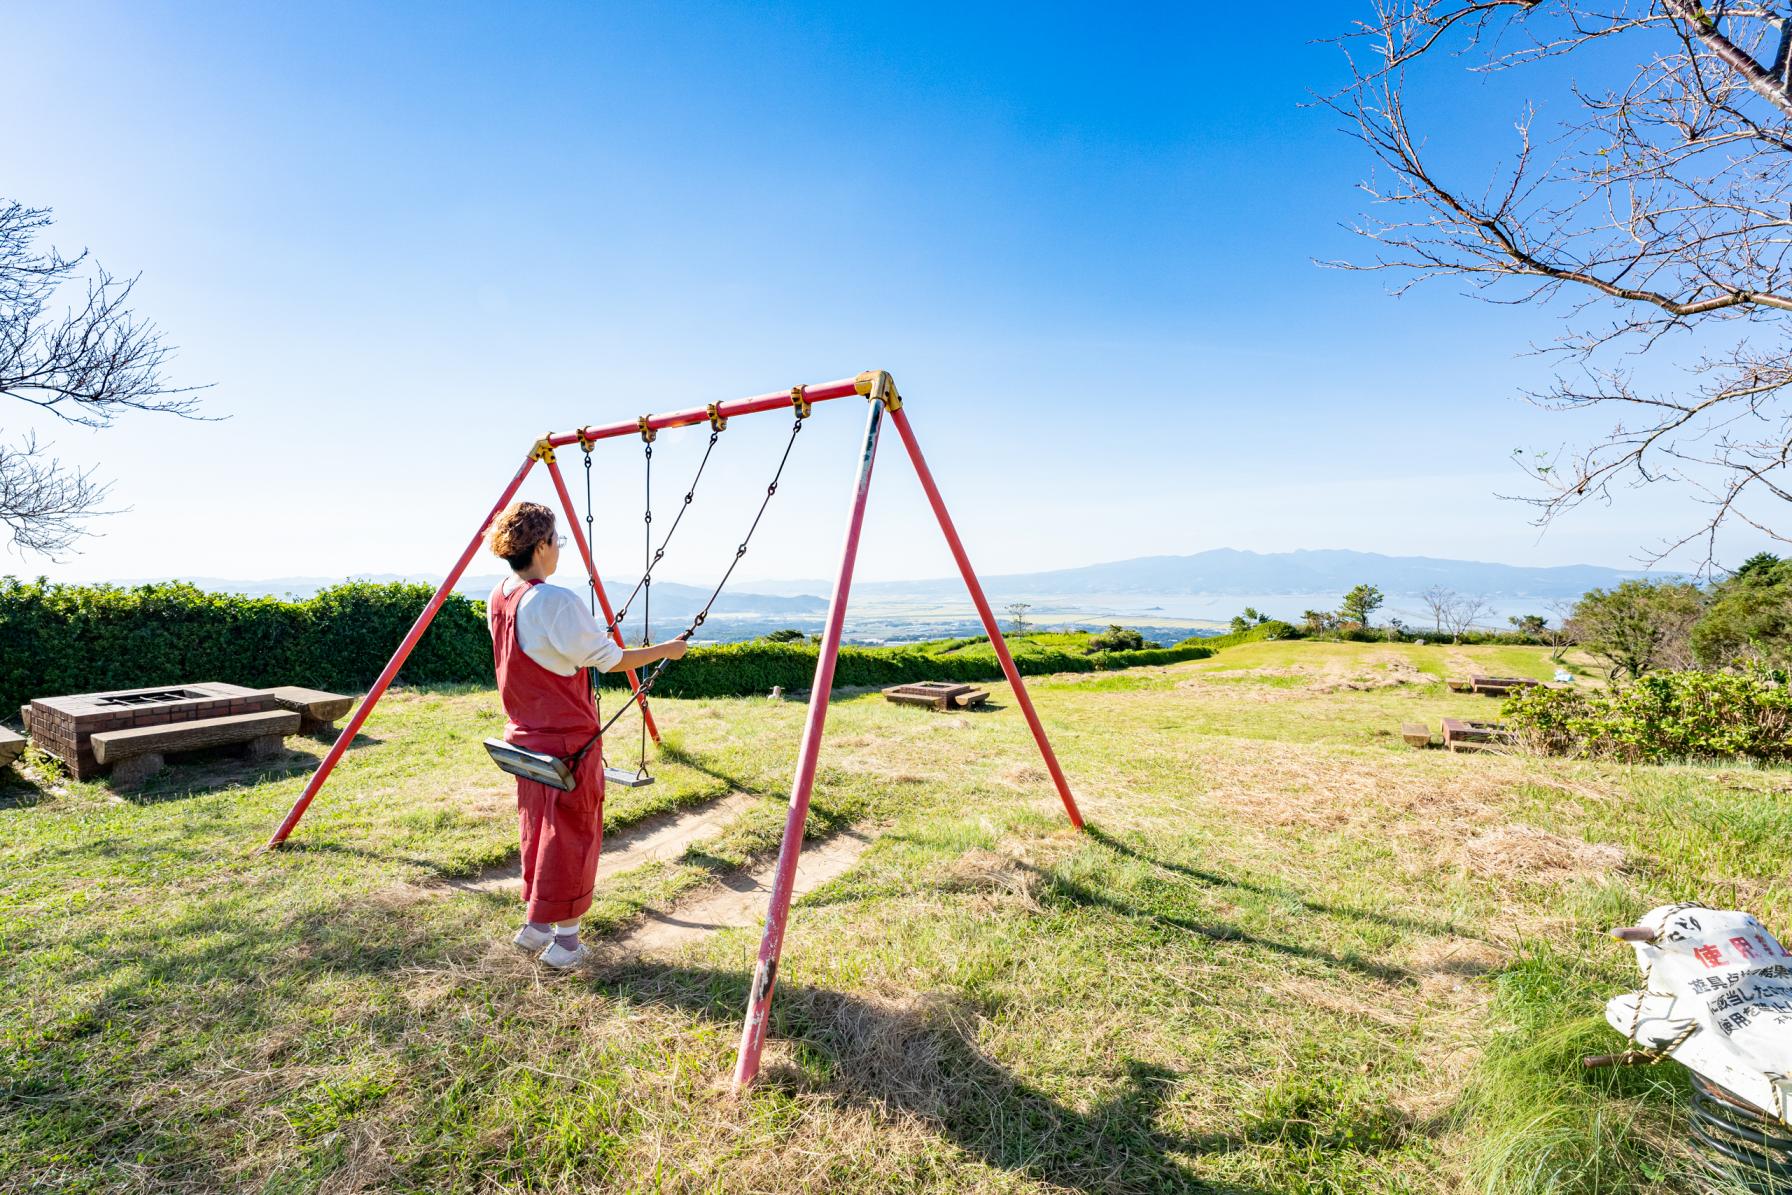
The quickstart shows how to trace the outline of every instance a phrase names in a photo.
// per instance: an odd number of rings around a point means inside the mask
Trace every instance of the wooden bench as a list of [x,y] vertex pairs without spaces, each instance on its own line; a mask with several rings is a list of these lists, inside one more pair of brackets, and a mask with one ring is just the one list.
[[164,754],[245,742],[251,758],[267,758],[283,750],[283,738],[300,730],[301,714],[283,709],[94,733],[90,739],[97,762],[111,767],[111,779],[116,785],[133,787],[164,767]]
[[4,767],[22,754],[27,744],[25,737],[0,726],[0,767]]
[[1401,731],[1402,737],[1408,745],[1419,748],[1428,748],[1431,744],[1431,733],[1427,723],[1406,722],[1402,724]]
[[1475,675],[1470,680],[1472,691],[1482,695],[1503,697],[1509,695],[1513,690],[1539,686],[1542,682],[1531,678],[1515,677],[1492,677]]
[[283,709],[297,712],[301,715],[300,732],[305,733],[326,731],[334,728],[334,723],[351,709],[356,698],[295,686],[283,686],[270,689],[276,704]]
[[989,693],[968,684],[948,682],[919,682],[884,688],[882,692],[886,699],[895,703],[922,706],[937,710],[953,708],[962,709],[986,704]]
[[1452,751],[1513,742],[1513,735],[1502,723],[1445,718],[1443,722],[1443,744]]

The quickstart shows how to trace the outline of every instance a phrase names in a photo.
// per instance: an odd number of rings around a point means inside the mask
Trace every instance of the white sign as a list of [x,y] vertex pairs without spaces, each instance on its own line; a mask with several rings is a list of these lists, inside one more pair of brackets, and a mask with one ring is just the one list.
[[1646,1049],[1659,1049],[1692,1030],[1670,1056],[1732,1093],[1787,1122],[1792,1112],[1792,954],[1753,915],[1739,911],[1710,909],[1699,905],[1671,905],[1653,909],[1636,927],[1651,933],[1647,941],[1636,930],[1612,932],[1631,940],[1646,981],[1646,990],[1614,997],[1606,1006],[1607,1022]]

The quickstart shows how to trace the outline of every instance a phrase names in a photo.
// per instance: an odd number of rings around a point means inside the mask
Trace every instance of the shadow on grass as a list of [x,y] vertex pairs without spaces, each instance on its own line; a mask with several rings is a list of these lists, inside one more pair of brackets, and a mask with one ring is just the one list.
[[0,812],[33,807],[43,802],[48,797],[48,785],[8,764],[0,764]]
[[1085,830],[1093,840],[1115,852],[1214,887],[1227,887],[1294,902],[1311,912],[1357,920],[1370,921],[1393,928],[1440,936],[1475,936],[1450,923],[1372,911],[1308,900],[1285,888],[1262,885],[1156,857],[1129,844],[1096,826],[1088,825]]
[[[248,759],[242,746],[223,746],[170,755],[168,766],[137,789],[112,789],[116,796],[132,804],[144,806],[199,797],[234,788],[243,788],[309,774],[317,769],[321,758],[307,753],[289,751],[268,759]],[[379,737],[358,733],[346,749],[351,752],[384,743]],[[335,742],[335,735],[314,734],[289,736],[330,746]]]
[[[1265,1188],[1200,1179],[1183,1158],[1233,1151],[1259,1143],[1252,1135],[1185,1137],[1158,1127],[1164,1105],[1180,1088],[1184,1077],[1166,1067],[1128,1057],[1117,1064],[1111,1095],[1081,1112],[990,1060],[975,1044],[976,1014],[963,1003],[941,995],[904,1004],[880,1002],[799,985],[780,985],[772,1014],[772,1035],[795,1046],[804,1066],[767,1066],[758,1087],[867,1105],[916,1117],[959,1147],[997,1168],[1066,1189],[1089,1192],[1180,1191],[1230,1195],[1255,1195]],[[591,984],[613,999],[666,1006],[732,1027],[738,1022],[748,994],[748,974],[632,962],[593,972]]]

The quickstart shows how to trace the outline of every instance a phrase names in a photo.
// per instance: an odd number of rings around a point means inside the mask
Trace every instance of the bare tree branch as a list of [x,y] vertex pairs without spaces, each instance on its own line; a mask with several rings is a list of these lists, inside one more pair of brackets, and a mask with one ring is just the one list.
[[[154,325],[140,320],[128,304],[137,279],[119,279],[88,260],[86,252],[71,257],[35,246],[38,235],[52,223],[49,211],[0,199],[0,396],[18,399],[69,423],[91,428],[109,427],[122,411],[150,411],[197,418],[197,388],[169,384],[161,372],[172,351]],[[108,486],[95,480],[92,470],[68,467],[49,457],[33,435],[27,435],[11,448],[0,447],[0,519],[15,549],[53,555],[74,545],[90,519],[106,512],[101,508]],[[53,308],[60,291],[78,280],[83,283],[83,295],[60,311]]]
[[[1792,375],[1792,180],[1792,20],[1774,4],[1753,0],[1708,5],[1687,0],[1375,0],[1374,15],[1343,39],[1354,85],[1325,100],[1373,154],[1382,177],[1363,184],[1373,212],[1356,230],[1377,247],[1370,260],[1333,265],[1393,272],[1397,293],[1423,280],[1456,276],[1489,302],[1553,304],[1568,315],[1567,333],[1547,351],[1559,358],[1556,382],[1530,398],[1550,410],[1614,410],[1620,417],[1606,437],[1571,452],[1524,460],[1543,492],[1528,497],[1543,524],[1591,498],[1609,502],[1621,486],[1684,485],[1708,506],[1700,527],[1666,536],[1653,557],[1695,546],[1709,568],[1728,524],[1791,533],[1792,416],[1783,400]],[[1534,71],[1533,101],[1515,114],[1512,150],[1472,187],[1433,166],[1440,159],[1407,106],[1424,71]],[[1545,130],[1538,112],[1567,112]],[[1624,78],[1615,74],[1626,55],[1638,64]]]

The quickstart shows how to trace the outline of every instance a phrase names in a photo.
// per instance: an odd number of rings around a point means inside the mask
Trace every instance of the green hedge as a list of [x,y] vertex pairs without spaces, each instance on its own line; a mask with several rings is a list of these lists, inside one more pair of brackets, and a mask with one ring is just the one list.
[[[812,683],[819,648],[813,644],[775,643],[759,641],[696,648],[683,660],[669,665],[655,686],[655,693],[673,697],[704,698],[765,694],[775,685],[788,690],[806,690]],[[841,648],[834,680],[835,686],[883,686],[926,680],[975,682],[999,679],[1002,674],[992,648],[985,643],[980,651],[971,649],[940,655],[919,646],[869,648],[848,646]],[[1201,659],[1213,654],[1206,646],[1186,645],[1170,648],[1101,653],[1074,652],[1055,648],[1032,648],[1023,642],[1016,644],[1015,661],[1023,675],[1100,671]],[[626,683],[620,673],[603,676],[604,685],[614,687]]]
[[1540,688],[1522,690],[1505,700],[1503,715],[1524,744],[1545,753],[1609,758],[1632,762],[1738,758],[1766,764],[1792,761],[1792,693],[1783,674],[1761,669],[1738,673],[1678,672],[1651,673],[1605,692]]
[[[221,680],[258,687],[290,684],[353,693],[369,687],[432,593],[424,584],[347,583],[300,601],[210,593],[180,582],[126,588],[27,582],[0,577],[0,717],[37,696]],[[775,685],[794,691],[812,682],[817,650],[813,644],[754,642],[698,648],[663,674],[656,691],[669,696],[714,697],[762,694]],[[927,679],[981,681],[1000,678],[1000,669],[988,640],[960,640],[944,655],[939,644],[842,650],[834,682],[841,686],[887,685]],[[495,683],[482,603],[451,594],[399,674],[401,683]],[[1021,640],[1012,644],[1022,673],[1085,672],[1198,659],[1213,653],[1204,644],[1100,654]],[[604,679],[621,685],[619,674]]]
[[[292,684],[358,694],[369,686],[433,593],[426,585],[353,583],[332,587],[303,602],[210,593],[180,582],[126,588],[25,582],[0,577],[0,715],[10,716],[18,705],[39,696],[220,680],[259,687]],[[494,682],[493,664],[482,604],[451,594],[406,664],[399,679],[408,682]]]

